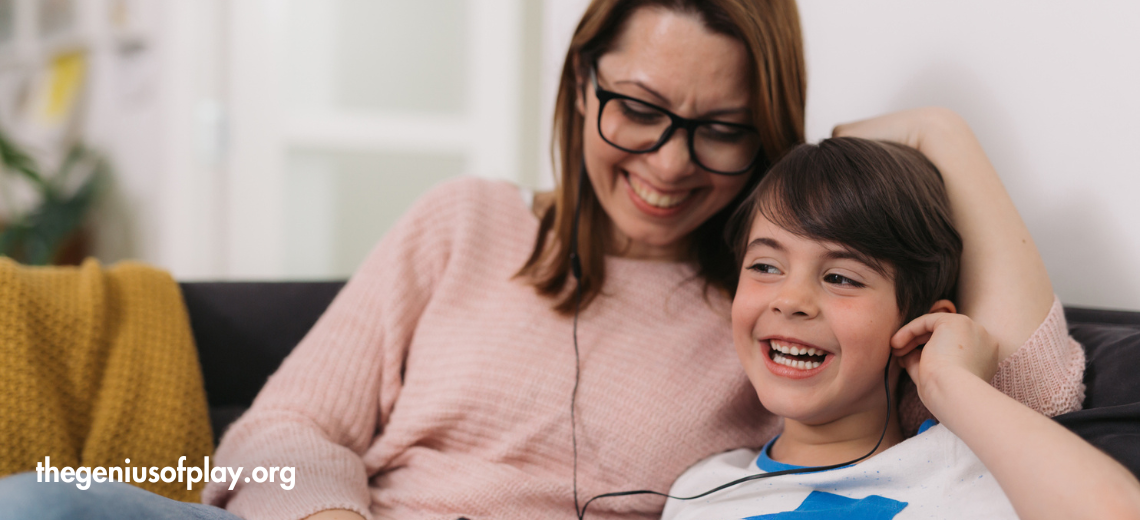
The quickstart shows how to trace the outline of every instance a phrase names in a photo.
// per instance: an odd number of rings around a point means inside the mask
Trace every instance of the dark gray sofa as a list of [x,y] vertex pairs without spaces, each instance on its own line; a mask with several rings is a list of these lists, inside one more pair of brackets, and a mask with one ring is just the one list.
[[[219,437],[226,427],[248,407],[263,384],[316,321],[343,285],[342,281],[329,282],[261,282],[185,283],[181,284],[202,366],[215,436]],[[1085,381],[1087,392],[1083,410],[1059,416],[1056,420],[1122,462],[1140,477],[1140,313],[1075,307],[1066,307],[1065,311],[1072,335],[1084,345],[1088,359]]]

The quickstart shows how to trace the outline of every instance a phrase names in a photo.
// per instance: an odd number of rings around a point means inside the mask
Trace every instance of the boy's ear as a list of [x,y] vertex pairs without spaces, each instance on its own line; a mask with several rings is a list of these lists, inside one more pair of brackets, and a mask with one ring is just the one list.
[[928,312],[929,314],[938,313],[956,313],[956,308],[954,304],[949,300],[945,299],[941,299],[934,303]]

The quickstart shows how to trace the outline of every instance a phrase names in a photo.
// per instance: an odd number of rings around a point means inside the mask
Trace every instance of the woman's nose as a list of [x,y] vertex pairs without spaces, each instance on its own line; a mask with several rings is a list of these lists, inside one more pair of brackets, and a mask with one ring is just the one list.
[[779,291],[771,304],[771,310],[788,318],[799,318],[808,319],[816,317],[819,311],[815,292],[809,282],[802,280],[790,279],[782,283]]
[[674,182],[689,176],[697,170],[697,166],[691,159],[687,140],[688,138],[686,130],[679,129],[670,136],[669,140],[654,152],[647,154],[647,160],[657,178],[664,182]]

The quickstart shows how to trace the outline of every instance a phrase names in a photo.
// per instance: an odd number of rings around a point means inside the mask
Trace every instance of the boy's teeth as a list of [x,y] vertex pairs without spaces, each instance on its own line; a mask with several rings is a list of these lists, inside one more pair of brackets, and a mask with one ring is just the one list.
[[821,351],[812,347],[807,347],[801,348],[793,346],[788,346],[775,340],[771,340],[770,343],[771,347],[779,352],[790,355],[798,355],[821,356],[827,355],[825,351]]
[[776,353],[773,357],[773,359],[776,363],[802,370],[810,370],[819,367],[822,363],[813,361],[798,361],[790,359],[779,353]]
[[639,198],[652,206],[660,208],[668,208],[676,206],[685,200],[691,195],[691,191],[678,195],[670,195],[662,194],[646,186],[639,180],[635,176],[629,176],[630,185]]

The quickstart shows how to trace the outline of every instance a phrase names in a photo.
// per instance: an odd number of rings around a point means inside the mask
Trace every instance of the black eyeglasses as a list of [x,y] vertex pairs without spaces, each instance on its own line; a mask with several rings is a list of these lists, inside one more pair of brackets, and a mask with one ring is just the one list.
[[678,128],[685,129],[690,156],[696,165],[713,173],[724,175],[739,175],[749,172],[760,161],[765,161],[759,131],[750,125],[711,120],[684,118],[656,105],[628,96],[599,88],[596,67],[591,70],[591,78],[599,104],[598,131],[604,141],[617,148],[630,153],[651,153],[661,148]]

